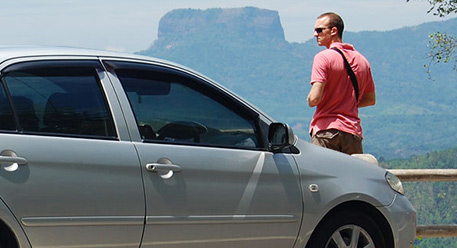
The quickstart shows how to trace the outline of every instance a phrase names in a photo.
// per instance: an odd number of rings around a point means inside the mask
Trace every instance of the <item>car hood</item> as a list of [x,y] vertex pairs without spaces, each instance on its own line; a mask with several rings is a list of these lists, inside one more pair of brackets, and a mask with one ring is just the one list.
[[[295,157],[299,169],[305,200],[314,201],[317,195],[321,204],[326,201],[332,205],[351,200],[358,200],[367,202],[375,206],[386,206],[392,203],[396,193],[390,188],[385,179],[386,170],[374,164],[361,160],[361,159],[328,149],[316,146],[302,140],[297,140],[296,147],[300,152]],[[318,187],[318,192],[309,190],[313,185]]]

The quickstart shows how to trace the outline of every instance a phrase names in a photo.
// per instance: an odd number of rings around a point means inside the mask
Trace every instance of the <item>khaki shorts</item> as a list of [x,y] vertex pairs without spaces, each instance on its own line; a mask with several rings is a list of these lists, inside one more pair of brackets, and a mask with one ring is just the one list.
[[334,129],[328,130],[321,130],[311,137],[311,143],[316,145],[338,151],[351,155],[352,154],[362,154],[363,152],[362,142],[362,138],[356,135],[348,133]]

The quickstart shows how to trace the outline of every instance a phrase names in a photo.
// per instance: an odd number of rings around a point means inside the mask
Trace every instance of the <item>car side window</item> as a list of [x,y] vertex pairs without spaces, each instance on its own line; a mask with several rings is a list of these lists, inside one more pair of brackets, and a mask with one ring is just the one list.
[[9,130],[11,131],[16,129],[14,121],[13,113],[12,112],[11,106],[7,98],[5,90],[3,85],[1,85],[0,94],[0,130]]
[[[99,138],[115,138],[116,134],[113,121],[104,95],[102,90],[96,68],[101,67],[98,61],[34,61],[15,64],[5,69],[2,73],[2,83],[6,87],[14,115],[16,125],[15,129],[20,132],[27,133],[68,136]],[[8,113],[9,106],[3,106],[0,93],[0,113]]]
[[115,72],[120,80],[129,100],[137,121],[142,138],[147,142],[165,142],[185,144],[194,144],[214,146],[246,148],[259,148],[258,135],[256,131],[254,118],[244,115],[228,102],[224,102],[223,97],[218,97],[216,91],[198,80],[188,77],[176,75],[172,73],[153,70],[129,68],[131,69],[116,69]]

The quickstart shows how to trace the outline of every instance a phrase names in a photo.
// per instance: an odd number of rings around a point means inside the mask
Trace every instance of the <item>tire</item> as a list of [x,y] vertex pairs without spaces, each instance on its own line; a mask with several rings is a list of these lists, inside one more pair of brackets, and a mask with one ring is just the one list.
[[0,248],[18,248],[18,244],[16,240],[14,235],[10,229],[6,227],[7,226],[3,223],[0,223]]
[[360,248],[364,247],[377,248],[387,248],[385,238],[375,220],[365,213],[352,211],[342,211],[334,214],[325,219],[316,229],[307,247],[318,248]]

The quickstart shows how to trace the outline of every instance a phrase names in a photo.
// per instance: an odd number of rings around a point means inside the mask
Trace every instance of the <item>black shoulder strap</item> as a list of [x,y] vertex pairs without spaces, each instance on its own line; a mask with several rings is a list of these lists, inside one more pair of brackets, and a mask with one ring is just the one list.
[[332,49],[338,52],[343,58],[347,72],[349,75],[351,79],[352,83],[355,93],[356,98],[356,102],[358,102],[359,96],[359,89],[357,79],[351,67],[341,50],[338,49],[334,47]]

